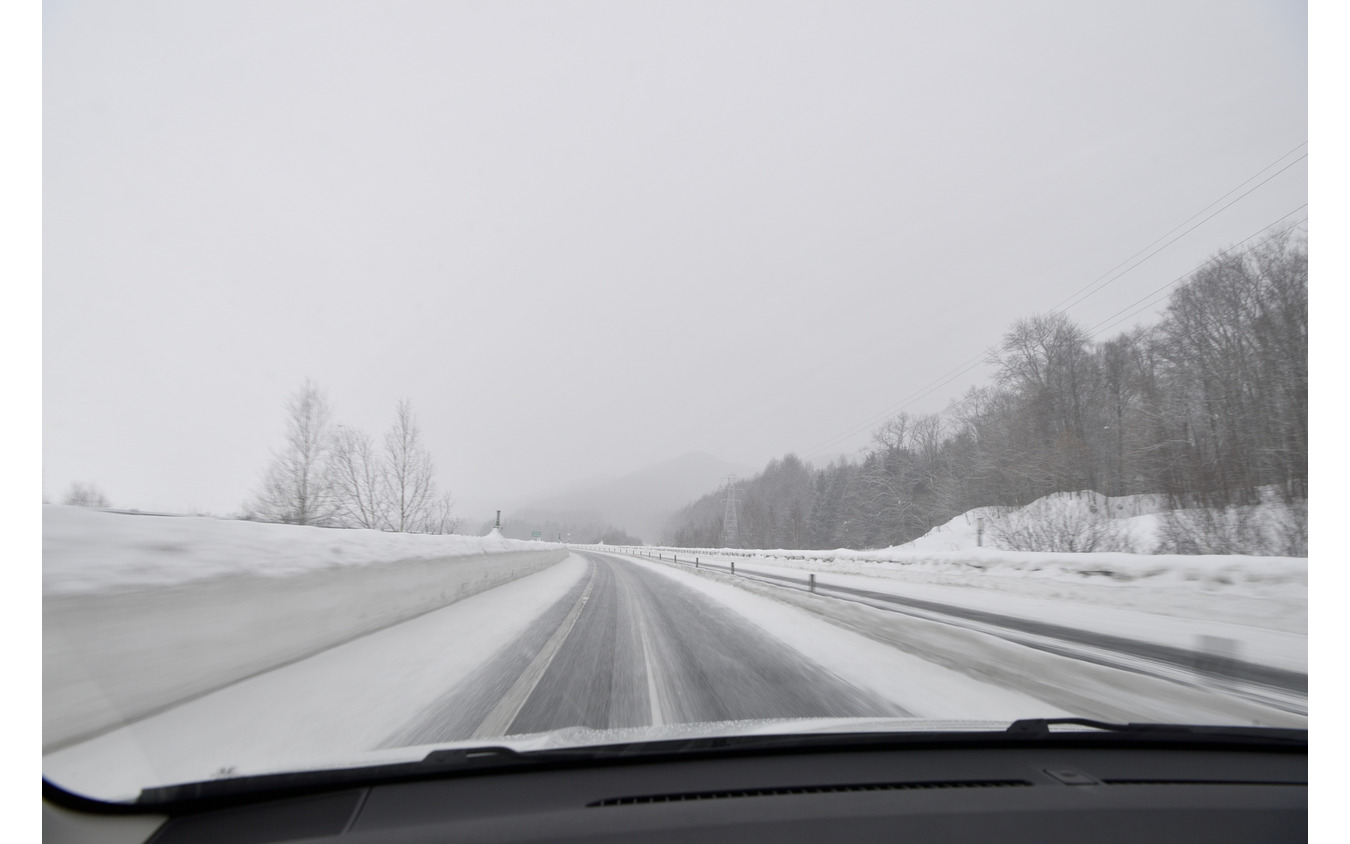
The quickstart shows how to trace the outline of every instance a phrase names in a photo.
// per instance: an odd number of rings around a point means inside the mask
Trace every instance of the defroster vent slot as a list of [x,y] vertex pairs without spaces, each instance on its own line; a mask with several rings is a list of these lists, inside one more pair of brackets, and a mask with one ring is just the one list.
[[600,807],[761,797],[882,791],[987,788],[1031,786],[1031,782],[1023,780],[959,780],[955,781],[942,781],[846,784],[810,786],[796,786],[690,792],[610,798],[590,803],[586,807]]

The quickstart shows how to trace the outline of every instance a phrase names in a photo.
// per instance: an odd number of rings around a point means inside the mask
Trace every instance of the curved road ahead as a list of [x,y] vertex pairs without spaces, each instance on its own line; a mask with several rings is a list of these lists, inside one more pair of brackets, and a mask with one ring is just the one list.
[[852,686],[761,631],[749,621],[678,582],[625,559],[592,552],[575,552],[588,559],[589,571],[571,591],[552,606],[537,623],[463,683],[425,709],[418,718],[383,742],[388,747],[537,732],[573,726],[603,729],[681,723],[767,718],[904,716],[909,714],[871,693]]

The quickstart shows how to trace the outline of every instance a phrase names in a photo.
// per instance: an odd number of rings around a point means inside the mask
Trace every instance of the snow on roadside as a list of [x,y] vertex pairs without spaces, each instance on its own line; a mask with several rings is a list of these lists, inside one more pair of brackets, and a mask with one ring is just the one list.
[[419,617],[351,641],[295,663],[252,677],[93,739],[44,756],[44,776],[75,792],[112,800],[133,799],[142,787],[209,779],[229,770],[235,775],[307,768],[315,759],[368,752],[506,647],[588,572],[588,563],[572,554],[564,562]]
[[[1230,620],[1223,620],[1215,607],[1202,608],[1203,596],[1188,595],[1170,614],[1156,611],[1164,597],[1155,589],[1146,589],[1135,595],[1116,595],[1135,599],[1115,606],[1081,600],[1082,588],[1071,590],[1079,599],[1066,600],[1061,594],[1042,597],[999,590],[917,582],[864,574],[849,574],[836,570],[817,578],[819,587],[842,586],[976,610],[1185,649],[1197,649],[1206,637],[1217,637],[1237,644],[1236,657],[1259,664],[1306,673],[1308,669],[1306,601],[1302,602],[1302,613],[1285,619],[1294,630],[1271,629],[1271,612],[1288,606],[1260,601],[1254,609],[1244,603],[1245,612],[1236,612],[1230,596],[1218,602],[1228,605]],[[740,563],[737,571],[804,578],[803,569],[757,561]],[[818,573],[819,566],[804,566]]]
[[[802,578],[810,572],[851,586],[1038,619],[1076,613],[1069,626],[1098,629],[1090,613],[1097,609],[1137,613],[1138,620],[1121,623],[1146,631],[1145,640],[1179,644],[1172,619],[1201,625],[1232,625],[1258,632],[1248,636],[1228,638],[1260,638],[1259,631],[1275,631],[1306,639],[1308,628],[1308,562],[1306,558],[1226,556],[1160,556],[1113,553],[1091,554],[1012,552],[983,548],[958,552],[870,552],[734,551],[640,548],[630,553],[678,553],[682,561],[695,557]],[[1252,644],[1251,655],[1277,647],[1297,661],[1306,661],[1306,652],[1298,657],[1296,643]],[[1109,624],[1108,612],[1101,615],[1102,624]]]
[[[955,517],[912,543],[875,550],[818,550],[643,547],[626,549],[636,553],[675,554],[772,567],[776,570],[872,580],[852,585],[915,596],[928,591],[929,600],[1039,618],[1050,608],[1051,615],[1078,612],[1077,622],[1094,608],[1140,613],[1134,621],[1115,619],[1114,627],[1154,628],[1154,633],[1137,638],[1176,644],[1208,623],[1307,636],[1308,564],[1307,557],[1014,551],[991,547],[990,522],[1007,514],[1007,508],[979,508]],[[1135,538],[1138,547],[1151,547],[1166,503],[1160,496],[1140,495],[1092,501],[1108,510],[1112,520]],[[1278,664],[1306,662],[1306,646],[1275,636],[1264,642],[1252,642],[1252,654],[1279,651]],[[1070,494],[1040,499],[1041,509],[1083,507],[1085,500]],[[1062,610],[1056,610],[1038,602],[1058,602]]]
[[[1014,582],[1030,580],[1068,585],[1117,586],[1155,586],[1174,591],[1220,593],[1237,598],[1306,601],[1308,586],[1307,557],[1128,553],[1124,552],[1014,551],[993,547],[992,524],[1018,512],[1052,520],[1058,514],[1082,515],[1089,509],[1131,536],[1137,549],[1156,548],[1155,536],[1167,504],[1161,495],[1137,495],[1109,498],[1086,492],[1049,495],[1023,508],[980,507],[957,516],[910,543],[874,550],[820,550],[693,548],[656,547],[633,550],[758,558],[790,567],[994,588],[1011,589]],[[1269,501],[1257,507],[1278,507],[1277,502]]]
[[1026,579],[1057,582],[1066,585],[1087,583],[1110,586],[1139,585],[1260,597],[1306,596],[1308,580],[1308,558],[1231,555],[1143,555],[1118,552],[1020,552],[985,547],[954,551],[913,551],[900,546],[888,549],[864,551],[841,549],[829,551],[650,548],[640,550],[759,559],[779,565],[884,577],[917,574],[943,575],[974,584],[1002,588],[1004,582]]
[[[1205,514],[1221,523],[1237,517],[1249,523],[1245,541],[1255,543],[1262,534],[1267,539],[1294,526],[1290,521],[1292,512],[1275,487],[1265,487],[1258,491],[1262,503],[1218,510],[1178,509],[1163,494],[1141,494],[1110,497],[1088,490],[1049,494],[1023,507],[981,507],[958,515],[915,540],[882,550],[892,552],[933,551],[964,551],[999,545],[999,528],[1040,523],[1041,530],[1031,531],[1044,539],[1058,534],[1059,543],[1075,532],[1082,538],[1091,532],[1097,535],[1100,549],[1128,550],[1133,553],[1152,554],[1166,549],[1164,521],[1170,514],[1184,518]],[[1200,537],[1200,548],[1210,543]]]
[[[846,680],[877,692],[920,717],[1007,720],[1025,717],[1054,717],[1063,713],[1114,721],[1155,721],[1185,723],[1235,723],[1306,727],[1306,717],[1236,695],[1229,689],[1196,682],[1183,671],[1182,683],[1021,646],[980,630],[896,614],[852,603],[843,603],[827,611],[808,602],[818,599],[799,591],[785,592],[756,580],[705,569],[698,574],[685,567],[626,556],[638,563],[694,588],[734,610]],[[885,635],[858,635],[863,629],[880,629]],[[1038,709],[1027,711],[1028,700]]]
[[66,594],[175,585],[230,575],[286,577],[320,569],[559,547],[555,544],[506,539],[499,536],[426,535],[271,524],[200,517],[174,517],[115,513],[70,506],[43,505],[43,594]]
[[980,720],[1012,720],[1024,717],[1052,717],[1070,714],[1029,695],[992,685],[840,628],[811,613],[732,586],[638,558],[628,557],[633,563],[671,579],[736,612],[819,665],[858,687],[870,689],[919,717]]
[[[1045,497],[1024,508],[980,507],[956,516],[945,523],[931,529],[923,537],[883,550],[929,552],[966,551],[993,544],[989,529],[995,521],[1023,509],[1033,508],[1050,500],[1062,506],[1074,499],[1071,494]],[[1157,544],[1159,516],[1167,509],[1161,495],[1132,495],[1103,499],[1112,519],[1121,524],[1137,549],[1154,549]],[[981,537],[981,527],[986,530]]]

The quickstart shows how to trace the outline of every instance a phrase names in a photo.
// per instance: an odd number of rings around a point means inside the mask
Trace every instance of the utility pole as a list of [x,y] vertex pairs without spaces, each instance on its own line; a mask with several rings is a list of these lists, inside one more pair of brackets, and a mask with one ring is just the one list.
[[727,476],[724,480],[726,484],[726,493],[723,536],[723,547],[731,548],[739,546],[738,534],[737,499],[737,491],[735,485],[737,477],[733,474]]

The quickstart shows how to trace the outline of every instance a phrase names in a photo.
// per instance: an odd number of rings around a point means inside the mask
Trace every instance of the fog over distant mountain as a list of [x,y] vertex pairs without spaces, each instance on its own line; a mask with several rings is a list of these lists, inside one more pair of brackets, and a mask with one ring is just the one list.
[[613,525],[650,543],[659,542],[668,515],[718,487],[728,474],[749,475],[759,470],[752,467],[723,460],[711,454],[696,451],[613,479],[585,482],[572,489],[549,494],[530,501],[514,513],[516,517],[527,517],[533,520],[552,519],[571,521],[583,514]]

